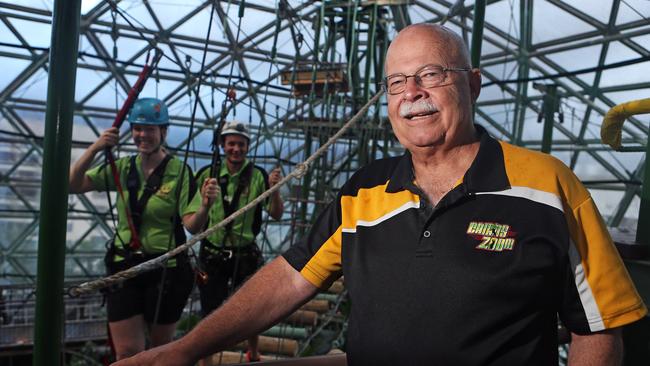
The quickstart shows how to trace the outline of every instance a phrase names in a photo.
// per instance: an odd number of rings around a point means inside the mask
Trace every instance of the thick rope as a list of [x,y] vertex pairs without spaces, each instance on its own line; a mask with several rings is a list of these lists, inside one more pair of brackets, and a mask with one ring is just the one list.
[[217,224],[194,236],[184,244],[177,247],[168,252],[148,261],[134,266],[130,268],[107,277],[84,283],[69,289],[68,293],[73,297],[91,293],[98,290],[137,276],[141,273],[153,270],[160,267],[170,259],[186,250],[218,230],[224,227],[244,213],[254,207],[267,198],[290,180],[294,178],[300,178],[305,175],[311,164],[321,155],[364,115],[371,105],[375,104],[382,95],[384,91],[381,91],[376,94],[345,124],[324,144],[302,163],[298,164],[295,169],[275,185],[252,201],[229,216]]

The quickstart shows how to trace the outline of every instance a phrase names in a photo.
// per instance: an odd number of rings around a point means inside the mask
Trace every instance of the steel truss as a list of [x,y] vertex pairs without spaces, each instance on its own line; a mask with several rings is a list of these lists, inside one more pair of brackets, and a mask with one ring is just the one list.
[[[251,149],[255,163],[269,169],[279,164],[286,172],[312,152],[378,90],[383,74],[383,53],[396,31],[413,22],[442,22],[471,40],[473,7],[445,1],[232,1],[187,2],[129,1],[102,1],[82,15],[73,159],[108,126],[150,51],[158,46],[166,55],[142,95],[157,95],[169,105],[173,123],[168,147],[180,155],[190,144],[190,165],[197,168],[210,161],[212,135],[226,91],[233,87],[238,98],[227,116],[249,122],[255,136]],[[561,0],[488,1],[481,62],[485,86],[476,111],[477,120],[497,136],[516,144],[540,150],[542,143],[541,125],[533,121],[543,112],[543,93],[533,88],[532,78],[548,77],[537,82],[556,84],[565,120],[553,122],[553,152],[579,173],[599,199],[603,193],[613,207],[604,211],[611,226],[625,225],[624,217],[634,217],[644,170],[648,128],[648,116],[633,117],[625,124],[623,138],[628,153],[615,153],[603,146],[597,134],[603,114],[614,105],[631,99],[647,97],[650,77],[642,74],[632,82],[611,82],[646,62],[619,68],[607,68],[615,61],[650,58],[650,25],[647,1],[608,1],[609,16],[604,20]],[[43,121],[45,112],[45,77],[48,71],[49,37],[33,34],[49,28],[52,13],[41,4],[32,7],[0,2],[0,58],[13,68],[0,86],[0,224],[4,233],[0,242],[0,283],[28,283],[33,282],[38,224]],[[288,205],[282,221],[267,223],[263,239],[265,252],[272,257],[302,236],[311,221],[351,173],[370,160],[402,153],[391,132],[383,104],[375,106],[354,132],[348,133],[302,180],[282,191]],[[114,232],[105,196],[100,193],[70,196],[67,280],[75,281],[103,274],[104,243]],[[297,95],[290,86],[279,82],[283,74],[295,82],[298,68],[312,70],[312,83],[317,83],[316,71],[341,64],[348,91],[338,93],[330,82]],[[554,13],[581,24],[581,28],[561,37],[547,38],[540,19],[552,20]],[[208,16],[214,5],[216,23],[207,45],[206,65],[200,69]],[[562,62],[569,55],[591,51],[595,59],[582,62]],[[203,78],[195,121],[190,120],[200,74]],[[123,129],[121,154],[132,152],[127,129]],[[570,72],[594,66],[594,70],[584,74]],[[499,17],[511,17],[507,30]],[[194,133],[187,135],[193,122]]]

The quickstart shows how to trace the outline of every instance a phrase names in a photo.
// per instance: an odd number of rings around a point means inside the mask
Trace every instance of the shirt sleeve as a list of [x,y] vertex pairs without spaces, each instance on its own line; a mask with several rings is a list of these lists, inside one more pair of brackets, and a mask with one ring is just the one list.
[[[268,174],[265,170],[260,168],[259,170],[262,175],[260,190],[260,194],[270,189],[270,187],[268,183]],[[268,212],[270,212],[271,206],[271,196],[270,196],[263,201],[264,207],[264,209]]]
[[[85,174],[92,182],[94,188],[98,191],[116,191],[117,189],[113,177],[110,166],[108,164],[104,163],[88,170]],[[123,170],[125,158],[121,158],[116,161],[116,166],[118,170],[120,177]]]
[[646,315],[647,310],[634,286],[624,265],[614,245],[606,226],[591,197],[590,197],[566,214],[571,239],[569,246],[569,261],[565,281],[564,294],[559,315],[564,324],[574,333],[584,334],[617,327],[639,320]]
[[201,195],[199,191],[197,189],[197,191],[183,213],[183,215],[191,214],[196,212],[199,210],[201,203]]
[[197,185],[193,172],[187,165],[184,174],[184,181],[182,187],[180,198],[179,207],[179,216],[182,217],[188,214],[191,214],[197,211],[201,203],[201,199],[200,190]]
[[341,274],[341,246],[342,236],[340,195],[319,216],[306,237],[288,250],[283,255],[289,264],[302,274],[304,278],[318,288],[327,289]]

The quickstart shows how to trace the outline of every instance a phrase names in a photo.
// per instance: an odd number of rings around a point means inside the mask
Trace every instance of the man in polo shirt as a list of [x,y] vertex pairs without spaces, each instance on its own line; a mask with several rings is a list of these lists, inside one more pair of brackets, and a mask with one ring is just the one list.
[[462,39],[444,27],[420,24],[404,28],[390,45],[386,58],[386,86],[389,117],[395,134],[408,151],[400,157],[376,161],[361,169],[341,189],[337,198],[319,218],[307,238],[258,272],[221,308],[181,340],[135,359],[148,365],[189,364],[197,358],[271,325],[344,273],[351,303],[346,349],[348,365],[557,365],[557,315],[573,334],[569,357],[571,365],[614,365],[620,362],[622,347],[619,327],[642,318],[647,312],[627,274],[588,192],[567,167],[551,156],[519,148],[491,138],[484,129],[473,123],[472,106],[480,93],[480,70],[472,69]]
[[[255,240],[261,230],[263,204],[259,204],[256,208],[248,211],[223,228],[215,232],[202,241],[199,258],[204,275],[198,285],[200,291],[201,311],[204,317],[221,305],[223,301],[263,264],[262,254]],[[282,178],[279,168],[274,169],[270,174],[247,159],[250,143],[250,136],[248,130],[243,123],[233,121],[225,124],[220,135],[220,144],[225,156],[224,162],[218,167],[217,178],[211,178],[211,166],[206,166],[197,172],[197,181],[204,182],[211,180],[213,184],[219,184],[221,191],[209,211],[209,226],[213,226],[258,197],[271,186],[277,184]],[[278,190],[271,195],[266,207],[272,219],[279,220],[283,212],[283,202]],[[248,351],[245,356],[248,361],[259,361],[258,346],[258,336],[248,337]],[[200,207],[202,197],[196,195],[189,207]]]

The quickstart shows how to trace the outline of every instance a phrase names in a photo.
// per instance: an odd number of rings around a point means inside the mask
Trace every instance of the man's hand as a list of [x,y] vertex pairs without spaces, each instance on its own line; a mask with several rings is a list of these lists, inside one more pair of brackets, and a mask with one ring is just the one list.
[[201,198],[201,204],[196,212],[187,214],[182,217],[183,224],[188,231],[193,234],[196,234],[202,230],[208,220],[209,212],[210,207],[214,204],[216,198],[220,192],[220,187],[215,178],[206,178],[203,182],[199,191]]
[[272,187],[282,180],[283,177],[281,171],[279,167],[278,167],[274,169],[273,169],[269,175],[268,179],[268,183],[270,187]]
[[203,183],[201,189],[202,202],[202,206],[206,208],[210,208],[213,204],[220,191],[220,188],[217,182],[217,178],[206,178]]
[[105,148],[109,148],[114,146],[118,144],[119,140],[119,131],[117,127],[111,127],[103,132],[101,134],[96,142],[92,144],[92,148],[97,152],[104,150]]
[[140,366],[144,365],[151,366],[193,366],[196,361],[192,360],[180,350],[180,343],[177,341],[141,352],[134,356],[116,362],[110,365],[113,366]]

